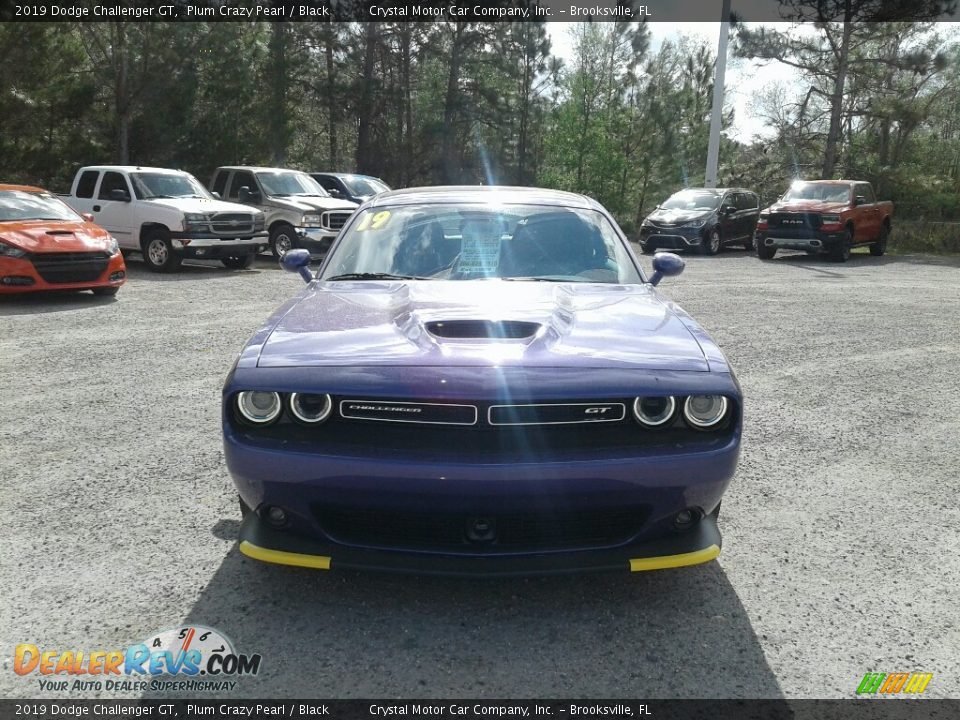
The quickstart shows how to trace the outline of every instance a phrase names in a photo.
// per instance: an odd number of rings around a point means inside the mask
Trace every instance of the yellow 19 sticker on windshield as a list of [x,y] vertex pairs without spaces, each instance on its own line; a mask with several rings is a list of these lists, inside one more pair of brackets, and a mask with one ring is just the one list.
[[383,211],[372,213],[368,212],[363,219],[357,229],[358,233],[368,230],[379,230],[386,226],[391,216],[390,211]]

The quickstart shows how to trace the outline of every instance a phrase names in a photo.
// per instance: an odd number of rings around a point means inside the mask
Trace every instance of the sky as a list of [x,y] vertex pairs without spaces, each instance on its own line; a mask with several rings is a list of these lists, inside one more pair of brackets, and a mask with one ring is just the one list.
[[[753,115],[750,110],[753,97],[767,87],[779,83],[796,87],[797,91],[801,91],[803,80],[799,71],[781,63],[775,62],[760,63],[755,61],[734,58],[731,52],[728,56],[725,81],[725,107],[734,109],[734,124],[724,133],[731,139],[746,143],[772,134],[764,125],[763,121]],[[714,53],[717,49],[721,22],[694,22],[680,23],[650,22],[647,26],[651,33],[651,52],[657,52],[663,42],[669,40],[676,41],[682,35],[706,41]],[[552,42],[552,53],[572,62],[573,46],[568,32],[571,27],[570,23],[546,23]],[[790,23],[761,23],[772,29],[785,30],[790,27]],[[940,23],[941,28],[956,33],[960,28],[960,23]],[[812,26],[801,27],[801,32],[816,32]],[[752,27],[760,23],[749,23]]]

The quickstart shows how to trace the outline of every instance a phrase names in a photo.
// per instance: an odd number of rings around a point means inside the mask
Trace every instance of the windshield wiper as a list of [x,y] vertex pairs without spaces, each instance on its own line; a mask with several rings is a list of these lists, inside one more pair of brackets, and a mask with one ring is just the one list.
[[579,282],[578,280],[574,280],[566,277],[534,276],[526,276],[524,277],[501,277],[500,279],[504,281],[524,281],[547,282]]
[[357,272],[358,273],[348,273],[334,276],[326,279],[330,281],[345,280],[429,280],[434,278],[386,273]]

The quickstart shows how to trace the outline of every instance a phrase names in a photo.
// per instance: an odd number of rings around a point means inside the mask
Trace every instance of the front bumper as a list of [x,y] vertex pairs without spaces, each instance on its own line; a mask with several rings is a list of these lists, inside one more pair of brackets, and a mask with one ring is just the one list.
[[[70,263],[66,263],[61,267],[50,267],[47,280],[29,258],[0,257],[0,294],[5,295],[32,292],[65,291],[84,290],[103,287],[118,287],[124,284],[126,280],[125,266],[122,255],[118,252],[105,260],[100,261],[98,267],[105,265],[102,270],[94,270],[90,272],[86,262],[75,267]],[[70,279],[75,277],[83,279]]]
[[715,516],[707,515],[691,530],[610,550],[516,556],[486,556],[456,557],[434,554],[404,554],[382,550],[343,547],[289,534],[270,527],[252,511],[245,518],[240,528],[239,549],[244,555],[263,562],[316,569],[365,569],[422,574],[488,576],[553,574],[592,571],[641,571],[685,567],[709,562],[719,555],[722,542]]
[[224,238],[207,234],[186,232],[173,232],[171,236],[171,243],[174,250],[185,258],[198,259],[221,259],[231,257],[240,257],[261,252],[267,248],[267,233],[259,233],[248,236],[233,238]]
[[311,255],[321,256],[326,255],[335,238],[337,237],[338,231],[321,228],[306,228],[300,227],[296,229],[298,237],[298,247],[308,250]]
[[696,228],[672,227],[674,228],[647,226],[641,226],[640,235],[640,244],[646,248],[669,249],[677,249],[681,250],[701,247],[703,243],[704,227]]
[[757,230],[756,235],[756,245],[780,249],[788,249],[819,253],[824,252],[829,252],[838,247],[844,242],[846,235],[845,231],[832,232],[784,230],[774,228],[766,230]]

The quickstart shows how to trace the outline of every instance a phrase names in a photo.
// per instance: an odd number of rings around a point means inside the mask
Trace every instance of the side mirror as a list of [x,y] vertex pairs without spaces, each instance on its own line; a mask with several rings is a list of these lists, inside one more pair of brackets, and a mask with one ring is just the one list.
[[211,194],[215,199],[219,200],[223,199],[222,198],[220,193],[216,191],[212,191]]
[[130,197],[126,190],[121,189],[112,189],[109,193],[109,199],[113,201],[130,202]]
[[661,281],[663,277],[679,275],[683,270],[685,266],[685,261],[674,253],[663,252],[655,254],[652,264],[654,271],[647,282],[655,286]]
[[96,221],[92,213],[81,213],[81,217],[87,222],[88,222],[92,223]]
[[723,214],[728,216],[734,214],[737,210],[735,206],[731,205],[725,205],[722,210]]
[[337,188],[327,188],[327,193],[333,197],[340,198],[344,196],[341,190]]
[[238,198],[239,202],[244,203],[251,201],[256,201],[260,199],[260,194],[257,190],[252,190],[247,186],[242,186],[238,191]]
[[859,206],[867,203],[867,200],[865,196],[859,195],[855,197],[855,206]]
[[310,257],[309,250],[302,249],[291,249],[280,258],[280,264],[283,269],[289,272],[298,272],[307,284],[313,281],[314,277],[309,269]]

